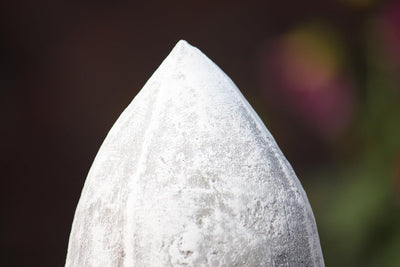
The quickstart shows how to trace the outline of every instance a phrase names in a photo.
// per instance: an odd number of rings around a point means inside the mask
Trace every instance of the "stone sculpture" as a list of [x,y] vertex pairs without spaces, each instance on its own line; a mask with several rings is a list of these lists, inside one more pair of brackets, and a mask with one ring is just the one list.
[[179,42],[112,127],[100,149],[89,172],[76,211],[70,236],[66,266],[324,266],[315,220],[306,195],[294,172],[261,120],[228,76],[200,51],[184,41]]

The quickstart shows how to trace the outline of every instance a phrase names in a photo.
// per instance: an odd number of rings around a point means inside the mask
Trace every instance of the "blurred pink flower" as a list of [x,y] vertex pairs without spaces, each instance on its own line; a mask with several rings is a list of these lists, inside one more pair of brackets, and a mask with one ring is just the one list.
[[335,137],[344,131],[348,125],[354,113],[355,98],[353,93],[351,81],[343,71],[341,57],[341,47],[337,40],[332,39],[330,32],[326,32],[318,28],[302,28],[263,47],[264,52],[261,61],[259,73],[261,77],[262,87],[266,95],[278,102],[285,111],[300,119],[306,126],[324,137]]
[[396,64],[400,65],[400,1],[393,1],[387,5],[383,8],[379,23],[380,27],[379,31],[382,35],[383,44],[386,49],[389,58],[394,59]]

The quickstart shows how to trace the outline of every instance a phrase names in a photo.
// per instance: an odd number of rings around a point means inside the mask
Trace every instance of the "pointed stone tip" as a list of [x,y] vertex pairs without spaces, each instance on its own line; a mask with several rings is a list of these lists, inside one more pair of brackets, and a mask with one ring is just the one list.
[[182,39],[178,41],[176,45],[176,47],[183,47],[190,46],[188,47],[192,46],[185,40]]
[[173,54],[178,53],[185,53],[185,51],[194,50],[195,50],[193,46],[189,44],[186,40],[179,40],[176,44],[172,50]]
[[[165,59],[161,65],[160,68],[168,72],[172,71],[171,65],[181,65],[184,61],[189,65],[196,65],[198,69],[202,65],[198,62],[204,62],[204,59],[208,59],[199,49],[194,46],[190,44],[185,40],[179,40]],[[188,69],[183,69],[186,71]],[[191,62],[190,64],[187,62]]]

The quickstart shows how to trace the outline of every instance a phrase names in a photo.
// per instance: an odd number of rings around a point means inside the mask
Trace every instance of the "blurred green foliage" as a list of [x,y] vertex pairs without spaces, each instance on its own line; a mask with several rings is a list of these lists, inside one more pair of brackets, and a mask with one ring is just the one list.
[[331,169],[312,174],[316,177],[324,177],[324,179],[314,179],[316,185],[309,193],[314,210],[320,234],[321,242],[327,266],[400,266],[400,202],[399,187],[400,123],[400,90],[398,62],[392,62],[392,58],[388,58],[385,49],[385,44],[378,38],[380,29],[370,25],[365,35],[365,52],[367,71],[365,83],[365,94],[359,96],[358,112],[351,128],[355,136],[362,142],[356,158],[345,164],[339,169]]
[[[293,150],[293,143],[303,140],[307,149],[296,154],[315,153],[315,148],[312,144],[318,141],[326,147],[325,153],[331,157],[322,164],[317,163],[299,176],[306,190],[313,208],[319,231],[322,248],[327,266],[400,266],[400,2],[381,2],[365,0],[344,0],[339,3],[346,5],[349,9],[368,8],[372,10],[363,23],[358,36],[344,36],[343,31],[321,19],[317,21],[307,21],[297,24],[286,33],[277,37],[265,48],[267,56],[262,58],[261,71],[266,78],[262,87],[268,99],[274,99],[268,104],[274,108],[266,112],[272,120],[273,129],[279,138],[284,137],[289,128],[279,130],[279,123],[274,123],[274,115],[279,121],[282,117],[289,118],[297,136],[306,132],[315,139],[309,141],[302,137],[296,137],[297,141],[286,146]],[[351,47],[350,42],[358,44]]]

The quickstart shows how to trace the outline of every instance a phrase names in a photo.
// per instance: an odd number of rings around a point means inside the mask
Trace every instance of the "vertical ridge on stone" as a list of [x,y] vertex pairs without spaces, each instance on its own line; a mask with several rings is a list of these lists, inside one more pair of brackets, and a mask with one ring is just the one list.
[[261,120],[228,76],[201,52],[184,41],[180,41],[117,120],[104,141],[89,172],[77,207],[70,236],[66,266],[324,266],[315,220],[306,195],[294,172]]

